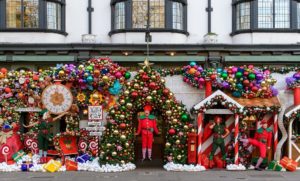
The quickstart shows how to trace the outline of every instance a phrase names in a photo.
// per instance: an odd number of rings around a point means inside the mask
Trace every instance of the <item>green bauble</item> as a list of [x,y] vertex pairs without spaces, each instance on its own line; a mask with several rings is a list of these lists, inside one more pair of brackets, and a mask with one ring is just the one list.
[[250,73],[248,76],[248,77],[250,80],[254,80],[256,77],[257,76],[253,73]]
[[237,78],[241,78],[242,76],[242,72],[237,72],[235,76]]
[[131,77],[131,73],[130,72],[126,72],[124,76],[126,78],[124,79],[129,79]]
[[89,65],[89,67],[88,65],[86,69],[89,71],[93,71],[93,66]]
[[184,122],[187,122],[189,118],[187,114],[185,113],[184,112],[181,116],[181,120]]
[[226,80],[228,76],[228,74],[226,73],[222,73],[221,76],[224,80]]

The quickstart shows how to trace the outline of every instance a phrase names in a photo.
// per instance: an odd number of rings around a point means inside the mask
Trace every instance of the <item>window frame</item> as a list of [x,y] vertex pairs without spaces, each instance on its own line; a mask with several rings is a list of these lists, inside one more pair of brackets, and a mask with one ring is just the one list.
[[[275,28],[275,23],[276,21],[274,18],[275,15],[273,15],[273,26],[274,28],[258,28],[258,0],[232,0],[232,31],[231,36],[232,36],[243,33],[265,32],[274,33],[300,33],[300,26],[298,29],[297,24],[298,24],[297,17],[297,3],[300,3],[300,0],[289,0],[290,4],[289,6],[290,10],[290,23],[289,21],[290,27],[288,28]],[[236,22],[237,18],[236,13],[237,4],[243,3],[245,2],[250,2],[250,27],[249,29],[245,29],[237,30],[236,27]]]
[[[189,34],[187,31],[187,0],[165,0],[165,28],[151,28],[150,26],[150,31],[153,32],[168,32],[185,34],[187,37]],[[130,0],[111,0],[111,31],[109,32],[109,36],[114,35],[112,34],[131,32],[146,32],[146,28],[133,28],[132,25],[132,1]],[[114,23],[115,17],[115,4],[119,2],[125,2],[125,28],[123,29],[115,29],[114,27],[115,21]],[[173,2],[177,2],[182,3],[183,7],[183,29],[174,29],[173,26],[173,14],[172,10]]]
[[[45,32],[61,34],[65,36],[69,35],[65,32],[66,13],[65,15],[65,0],[39,0],[39,6],[38,19],[39,17],[38,24],[38,28],[23,28],[25,27],[19,28],[7,28],[6,23],[6,0],[0,0],[0,32]],[[47,24],[47,2],[51,2],[58,3],[61,5],[61,30],[53,29],[48,29]]]

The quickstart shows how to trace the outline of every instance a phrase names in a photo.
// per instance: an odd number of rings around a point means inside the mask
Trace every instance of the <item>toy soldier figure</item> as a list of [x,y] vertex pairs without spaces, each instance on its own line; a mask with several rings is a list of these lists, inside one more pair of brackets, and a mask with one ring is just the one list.
[[144,107],[144,111],[145,115],[143,115],[139,116],[138,121],[138,129],[136,134],[134,135],[138,135],[142,134],[142,161],[144,161],[146,157],[146,150],[148,153],[148,159],[151,160],[152,149],[153,137],[153,132],[155,132],[155,134],[159,134],[159,132],[157,128],[157,125],[155,116],[150,114],[152,108],[149,104]]
[[224,126],[226,125],[221,124],[222,122],[222,118],[218,116],[217,115],[214,119],[214,123],[212,123],[209,127],[211,130],[212,128],[213,136],[213,141],[211,155],[210,153],[209,159],[210,161],[213,160],[214,155],[218,147],[220,147],[222,155],[222,159],[225,160],[226,158],[225,142],[224,139],[228,136],[229,132],[229,130]]
[[269,127],[268,129],[268,124],[266,120],[262,120],[261,123],[262,127],[258,129],[257,130],[255,134],[254,139],[249,138],[247,139],[239,139],[245,144],[250,143],[250,144],[255,146],[259,148],[260,154],[260,156],[255,167],[255,170],[262,171],[262,170],[260,167],[261,164],[266,156],[267,150],[270,150],[271,146],[272,135],[272,131]]

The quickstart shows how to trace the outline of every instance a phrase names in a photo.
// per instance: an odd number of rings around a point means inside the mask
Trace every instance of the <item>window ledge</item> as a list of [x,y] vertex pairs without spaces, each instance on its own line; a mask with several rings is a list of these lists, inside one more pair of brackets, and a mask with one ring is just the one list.
[[64,31],[52,29],[20,29],[10,28],[8,29],[0,29],[0,32],[35,32],[50,33],[55,33],[60,34],[66,36],[68,35],[68,33]]
[[240,34],[247,33],[300,33],[300,29],[247,29],[245,30],[238,30],[231,33],[230,35],[233,36]]
[[[150,32],[169,33],[178,33],[183,34],[187,36],[189,36],[189,34],[186,30],[170,29],[150,29]],[[113,30],[109,32],[109,36],[119,33],[136,32],[146,32],[146,29],[115,29],[117,30]]]

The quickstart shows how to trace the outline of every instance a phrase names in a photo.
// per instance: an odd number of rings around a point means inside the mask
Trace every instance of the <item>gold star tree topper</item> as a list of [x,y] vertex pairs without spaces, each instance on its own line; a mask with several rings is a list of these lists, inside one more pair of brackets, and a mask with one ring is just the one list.
[[154,64],[152,63],[150,63],[147,57],[144,61],[144,63],[138,63],[139,65],[143,67],[143,69],[148,68],[146,69],[150,69],[150,66]]

